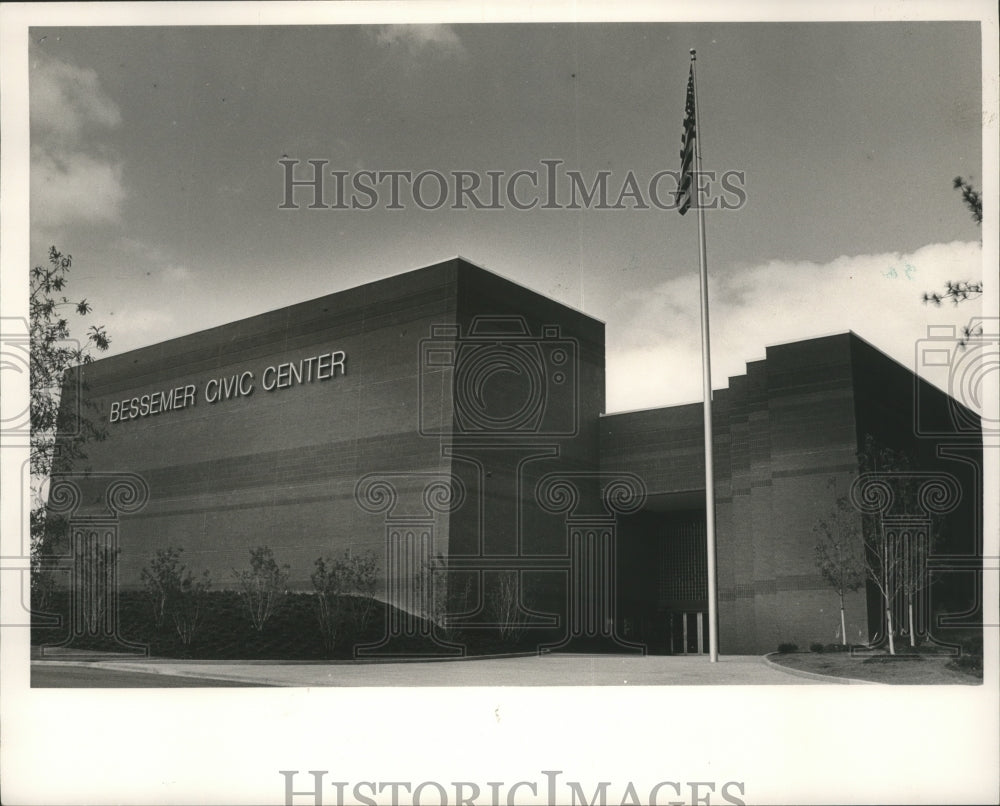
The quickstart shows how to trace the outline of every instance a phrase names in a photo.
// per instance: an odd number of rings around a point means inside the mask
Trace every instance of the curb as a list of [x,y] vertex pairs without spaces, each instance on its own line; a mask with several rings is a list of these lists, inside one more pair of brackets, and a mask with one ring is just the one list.
[[66,660],[57,661],[32,661],[32,665],[38,663],[87,668],[94,668],[112,671],[122,671],[155,675],[167,677],[178,677],[195,680],[214,680],[233,683],[243,683],[250,687],[289,687],[289,684],[267,681],[242,675],[229,675],[206,672],[200,672],[190,671],[171,666],[155,664],[144,665],[139,663],[128,662]]
[[829,675],[792,668],[771,660],[772,656],[784,653],[773,652],[761,657],[765,665],[794,676],[819,680],[827,683],[849,685],[863,685],[882,686],[888,684],[854,678]]

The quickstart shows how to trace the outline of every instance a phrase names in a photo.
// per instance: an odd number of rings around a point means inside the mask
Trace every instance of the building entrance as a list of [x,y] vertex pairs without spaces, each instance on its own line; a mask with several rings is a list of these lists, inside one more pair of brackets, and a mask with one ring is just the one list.
[[618,546],[619,592],[618,611],[623,637],[646,645],[649,654],[696,654],[706,652],[708,643],[707,598],[707,574],[704,509],[688,509],[675,511],[657,511],[645,510],[620,521]]

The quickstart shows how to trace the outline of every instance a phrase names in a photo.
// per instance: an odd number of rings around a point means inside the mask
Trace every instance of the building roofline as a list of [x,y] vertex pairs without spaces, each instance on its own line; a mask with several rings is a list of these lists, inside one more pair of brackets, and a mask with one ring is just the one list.
[[555,299],[548,294],[540,291],[510,278],[498,272],[488,268],[468,259],[461,255],[455,255],[441,262],[446,262],[449,260],[459,260],[475,268],[495,276],[529,292],[543,297],[603,325],[607,324],[605,320],[599,318],[573,305]]
[[453,264],[460,268],[463,264],[473,269],[487,273],[539,297],[540,296],[604,326],[607,323],[575,307],[554,299],[546,294],[510,279],[504,275],[480,265],[460,255],[456,254],[390,275],[369,280],[365,282],[256,312],[225,323],[199,328],[108,355],[95,358],[93,363],[115,360],[127,354],[164,345],[171,342],[206,334],[285,310],[326,298],[357,291],[379,283],[384,283],[416,273]]

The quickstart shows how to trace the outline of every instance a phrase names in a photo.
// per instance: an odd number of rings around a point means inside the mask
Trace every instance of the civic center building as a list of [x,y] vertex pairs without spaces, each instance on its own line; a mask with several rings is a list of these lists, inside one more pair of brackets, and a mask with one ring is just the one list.
[[[605,414],[605,324],[457,257],[438,264],[84,365],[66,387],[64,406],[75,406],[77,388],[107,437],[87,444],[82,499],[62,508],[78,520],[102,507],[117,517],[118,585],[138,588],[141,570],[161,547],[183,547],[185,565],[223,587],[254,546],[267,545],[291,570],[290,587],[308,592],[316,558],[371,551],[379,558],[381,597],[404,613],[428,614],[428,593],[413,581],[432,565],[446,589],[448,623],[475,626],[497,621],[488,601],[491,585],[514,584],[514,609],[524,625],[561,633],[567,649],[580,639],[616,651],[699,652],[708,644],[702,403]],[[912,525],[944,518],[948,556],[975,557],[981,548],[981,435],[979,418],[851,332],[770,347],[713,396],[720,651],[727,654],[771,652],[781,642],[839,642],[839,597],[816,569],[814,528],[852,488],[865,435],[912,456],[925,477],[943,477],[959,500],[918,512],[869,511],[872,517],[906,517]],[[847,595],[847,640],[875,641],[882,629],[880,599],[871,585]]]

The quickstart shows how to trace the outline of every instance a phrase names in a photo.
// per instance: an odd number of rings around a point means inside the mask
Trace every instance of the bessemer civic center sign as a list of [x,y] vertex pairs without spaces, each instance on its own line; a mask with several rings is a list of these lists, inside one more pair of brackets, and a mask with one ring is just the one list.
[[[346,374],[346,352],[338,350],[309,357],[297,361],[268,366],[260,375],[260,388],[267,392],[287,389],[297,385],[329,380]],[[165,390],[147,393],[111,403],[109,422],[114,423],[151,416],[196,405],[198,387],[193,383]],[[221,378],[213,378],[204,383],[203,398],[206,403],[213,404],[227,400],[252,395],[257,386],[257,380],[253,371],[246,370]]]

